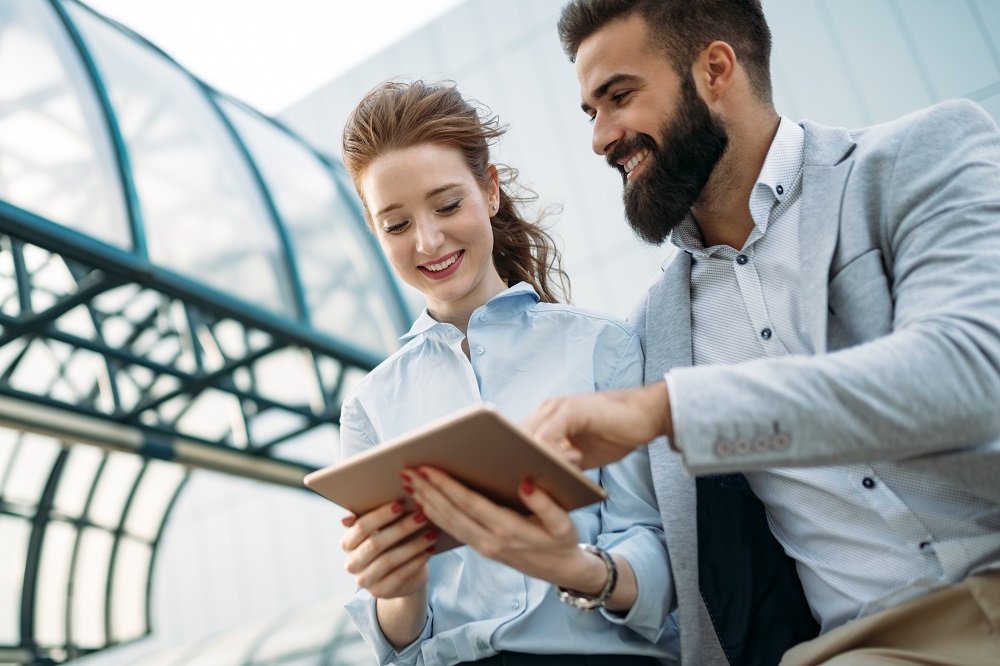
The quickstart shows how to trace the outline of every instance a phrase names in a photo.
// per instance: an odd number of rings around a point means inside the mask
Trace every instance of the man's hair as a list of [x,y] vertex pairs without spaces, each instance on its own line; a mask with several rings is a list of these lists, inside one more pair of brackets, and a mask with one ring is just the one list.
[[662,49],[679,75],[686,76],[698,55],[713,41],[720,40],[729,44],[748,75],[752,89],[759,100],[768,104],[773,100],[770,70],[771,35],[759,0],[572,0],[563,8],[558,24],[558,31],[564,50],[571,61],[575,62],[578,50],[583,41],[610,23],[638,14],[645,20],[652,46]]

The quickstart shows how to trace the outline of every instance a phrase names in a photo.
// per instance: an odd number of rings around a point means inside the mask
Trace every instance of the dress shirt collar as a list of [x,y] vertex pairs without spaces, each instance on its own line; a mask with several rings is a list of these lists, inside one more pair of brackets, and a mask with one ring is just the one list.
[[[796,188],[801,179],[801,174],[804,161],[804,128],[781,116],[779,125],[753,189],[749,202],[756,229],[749,240],[751,242],[765,233],[769,218],[768,214],[774,205],[782,203]],[[706,249],[696,220],[691,213],[670,233],[670,240],[677,247],[697,257],[704,257],[712,254],[711,249]],[[791,181],[786,177],[789,173],[795,174]]]
[[[485,304],[474,311],[472,318],[478,318],[483,321],[498,321],[510,318],[528,309],[541,299],[531,285],[526,282],[520,282],[496,295]],[[421,334],[447,341],[461,339],[464,335],[453,325],[435,320],[425,308],[407,333],[400,337],[400,341],[406,341]]]

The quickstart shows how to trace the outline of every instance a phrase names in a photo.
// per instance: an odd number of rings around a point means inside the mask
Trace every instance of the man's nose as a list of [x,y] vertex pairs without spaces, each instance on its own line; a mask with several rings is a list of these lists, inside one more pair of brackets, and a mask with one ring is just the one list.
[[621,127],[606,116],[599,114],[594,118],[592,140],[592,148],[595,153],[602,156],[609,154],[623,137],[624,133]]

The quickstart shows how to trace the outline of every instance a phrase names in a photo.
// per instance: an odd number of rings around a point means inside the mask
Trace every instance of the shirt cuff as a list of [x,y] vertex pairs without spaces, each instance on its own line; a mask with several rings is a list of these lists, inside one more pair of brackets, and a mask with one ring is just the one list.
[[665,628],[667,617],[670,612],[674,595],[669,557],[664,543],[653,533],[645,529],[636,528],[623,535],[610,535],[612,539],[598,538],[598,546],[605,548],[604,541],[615,544],[605,549],[610,553],[626,559],[636,576],[637,596],[630,610],[624,615],[601,607],[600,612],[612,624],[627,626],[651,642],[657,642]]
[[376,599],[364,589],[360,589],[345,605],[345,609],[365,641],[373,651],[380,666],[396,665],[401,666],[414,666],[420,653],[423,642],[431,637],[432,613],[428,606],[425,624],[419,636],[401,651],[397,651],[386,639],[379,625],[376,612]]

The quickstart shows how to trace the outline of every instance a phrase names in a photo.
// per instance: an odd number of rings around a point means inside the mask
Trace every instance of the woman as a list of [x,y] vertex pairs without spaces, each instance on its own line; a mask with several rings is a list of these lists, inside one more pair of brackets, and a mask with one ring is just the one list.
[[[489,159],[489,144],[505,131],[494,116],[483,119],[452,85],[416,83],[382,83],[359,103],[344,130],[343,158],[364,204],[367,222],[397,275],[426,296],[427,308],[405,337],[406,344],[362,381],[344,403],[341,420],[341,454],[350,456],[475,402],[490,401],[510,419],[522,420],[545,398],[559,394],[635,386],[642,381],[641,351],[635,333],[621,322],[558,304],[553,281],[566,283],[548,234],[521,218],[511,191],[513,176],[504,179]],[[360,589],[346,607],[382,664],[613,664],[620,666],[673,662],[677,634],[665,627],[671,590],[667,558],[645,452],[591,474],[610,494],[608,502],[567,514],[527,481],[519,493],[536,515],[528,519],[494,505],[434,469],[404,472],[403,491],[427,493],[432,482],[459,492],[494,512],[506,538],[488,538],[465,532],[469,545],[433,556],[437,530],[426,531],[426,513],[405,514],[399,501],[347,520],[342,544]],[[578,548],[578,540],[598,547]],[[590,614],[580,606],[600,608]]]

